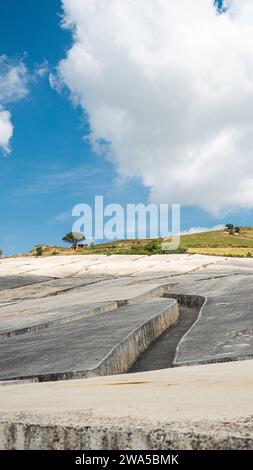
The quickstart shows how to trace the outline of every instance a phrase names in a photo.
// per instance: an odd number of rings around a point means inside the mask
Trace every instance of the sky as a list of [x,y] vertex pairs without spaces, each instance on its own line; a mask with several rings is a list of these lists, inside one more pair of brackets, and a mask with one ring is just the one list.
[[93,204],[95,195],[103,195],[106,203],[178,203],[182,204],[181,225],[183,231],[196,227],[211,227],[231,221],[238,225],[251,225],[253,210],[252,169],[253,58],[251,48],[253,7],[248,0],[234,0],[225,13],[218,15],[211,0],[182,0],[173,3],[162,0],[141,0],[137,2],[121,0],[16,0],[0,1],[0,212],[1,216],[0,245],[6,255],[29,251],[35,244],[61,244],[61,237],[73,227],[72,207],[79,203]]

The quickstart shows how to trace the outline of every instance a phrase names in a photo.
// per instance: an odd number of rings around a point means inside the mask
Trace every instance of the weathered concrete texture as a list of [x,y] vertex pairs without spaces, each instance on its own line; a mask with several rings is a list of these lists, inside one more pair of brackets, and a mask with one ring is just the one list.
[[126,372],[135,361],[140,353],[144,351],[149,345],[153,341],[171,325],[177,320],[179,312],[177,304],[175,300],[164,298],[122,307],[102,314],[78,320],[37,332],[5,339],[0,342],[0,354],[1,358],[0,379],[26,378],[33,377],[43,380],[61,379],[75,377],[83,377],[91,375],[105,375]]
[[[253,433],[252,429],[253,361],[231,362],[188,367],[182,365],[231,360],[251,356],[253,352],[252,302],[253,260],[183,255],[156,256],[86,256],[8,259],[0,261],[0,334],[7,334],[12,330],[36,328],[43,323],[46,329],[0,340],[1,377],[5,379],[49,374],[52,379],[63,372],[62,378],[79,377],[74,371],[81,367],[96,367],[103,356],[98,373],[105,374],[126,370],[141,352],[177,318],[178,311],[174,306],[170,315],[155,315],[157,305],[171,305],[169,299],[145,300],[155,295],[164,295],[163,285],[170,286],[170,295],[177,298],[186,307],[200,307],[199,298],[208,298],[196,322],[180,340],[184,327],[190,326],[186,317],[182,319],[174,364],[182,366],[158,371],[92,379],[0,386],[0,448],[39,449],[100,449],[123,448],[164,449],[197,448],[212,449],[253,449]],[[155,342],[147,353],[154,367],[159,367],[159,359],[166,360]],[[115,311],[100,313],[95,308],[108,309],[108,304],[114,304]],[[117,309],[127,298],[129,305]],[[169,341],[171,329],[166,334]]]
[[[22,258],[2,260],[0,264],[0,282],[4,287],[0,294],[0,336],[21,333],[40,328],[59,326],[67,322],[83,318],[115,308],[123,301],[133,302],[142,301],[149,296],[152,289],[157,289],[156,295],[162,295],[161,285],[170,286],[170,295],[189,295],[193,298],[207,298],[207,302],[203,307],[197,322],[180,341],[174,361],[174,365],[201,363],[251,357],[253,353],[252,308],[253,296],[251,287],[253,279],[253,259],[229,259],[196,255],[114,256],[103,256],[81,256],[38,258]],[[22,279],[28,276],[44,280],[24,287]],[[17,284],[10,283],[9,290],[5,279],[20,276],[20,287],[13,287]]]
[[[50,296],[63,294],[69,291],[93,284],[112,279],[112,276],[90,276],[86,275],[85,277],[71,277],[52,279],[45,278],[38,276],[33,276],[27,277],[21,276],[15,278],[15,284],[13,284],[10,276],[0,276],[0,303],[7,302],[11,303],[36,298],[45,298]],[[0,271],[1,273],[1,266]]]
[[[0,307],[0,335],[17,330],[25,330],[33,327],[37,325],[53,326],[55,322],[59,323],[67,321],[67,317],[80,317],[85,316],[103,303],[108,303],[127,300],[132,301],[150,297],[150,292],[153,289],[158,289],[157,295],[162,295],[161,282],[151,281],[143,282],[145,281],[136,282],[131,278],[125,277],[122,279],[113,279],[90,283],[81,287],[80,286],[57,295],[52,295],[52,290],[42,299],[37,297],[26,300],[21,299],[16,302]],[[59,293],[57,289],[55,293]]]
[[0,449],[155,449],[253,449],[253,405],[252,401],[253,387],[253,361],[175,368],[159,371],[71,381],[8,386],[0,387]]
[[[11,275],[5,276],[1,275],[0,278],[0,300],[4,299],[3,292],[6,290],[14,290],[14,292],[16,288],[21,288],[24,286],[30,287],[34,284],[40,284],[44,282],[50,281],[50,277],[43,276],[21,275],[20,276],[16,275]],[[1,270],[1,266],[0,264],[0,268]]]
[[111,302],[103,302],[88,304],[84,304],[79,306],[73,305],[72,310],[70,307],[66,308],[55,309],[52,313],[49,311],[42,314],[25,316],[16,319],[14,326],[13,324],[13,320],[9,323],[5,321],[0,334],[0,339],[4,339],[50,328],[51,327],[57,327],[68,323],[99,314],[117,309],[120,306],[121,302],[117,301]]
[[[198,423],[170,423],[166,425],[158,422],[155,426],[148,422],[143,422],[133,425],[126,420],[116,421],[113,425],[110,419],[101,420],[99,425],[94,424],[94,417],[80,411],[77,415],[80,423],[71,426],[68,422],[64,425],[64,415],[57,416],[55,420],[53,415],[48,415],[48,423],[43,424],[40,416],[21,414],[0,417],[0,445],[2,450],[113,450],[244,450],[253,450],[253,427],[251,418],[231,423],[225,422],[213,423],[202,421]],[[60,421],[55,425],[54,421]]]
[[180,290],[180,292],[196,294],[207,297],[206,303],[202,306],[198,320],[191,330],[182,338],[174,361],[176,365],[203,363],[243,359],[253,357],[253,293],[252,288],[253,276],[249,275],[240,275],[213,279],[201,280],[193,282],[189,280],[176,287],[175,291]]
[[154,342],[150,346],[150,347],[142,353],[128,372],[138,372],[164,369],[172,366],[178,344],[181,338],[190,328],[196,320],[198,315],[198,309],[181,306],[180,309],[180,314],[178,320]]

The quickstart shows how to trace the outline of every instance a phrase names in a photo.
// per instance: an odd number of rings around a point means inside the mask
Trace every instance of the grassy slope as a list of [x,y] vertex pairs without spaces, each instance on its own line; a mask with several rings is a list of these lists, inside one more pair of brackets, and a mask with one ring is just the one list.
[[187,249],[187,252],[192,253],[197,253],[210,255],[233,256],[245,257],[246,256],[253,256],[253,227],[243,227],[239,236],[232,236],[223,231],[206,232],[197,234],[186,235],[181,237],[181,246]]
[[[253,227],[243,227],[239,236],[232,236],[223,231],[216,231],[185,235],[181,237],[181,244],[177,252],[198,253],[211,255],[232,256],[236,256],[243,257],[253,255]],[[157,240],[125,240],[102,244],[88,249],[78,249],[75,253],[73,250],[61,247],[44,247],[44,256],[56,255],[81,254],[103,254],[107,255],[114,254],[131,254],[135,255],[142,254],[150,255],[160,253],[164,253],[161,246],[162,239]]]

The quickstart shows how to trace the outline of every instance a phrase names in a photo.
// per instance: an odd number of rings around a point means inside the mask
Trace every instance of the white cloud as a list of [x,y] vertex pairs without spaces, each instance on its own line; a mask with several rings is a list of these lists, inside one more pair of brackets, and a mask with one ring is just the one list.
[[181,235],[190,234],[201,233],[205,232],[216,231],[222,230],[226,227],[225,226],[224,224],[218,224],[220,225],[216,225],[210,228],[204,227],[192,227],[188,230],[184,231],[181,232]]
[[[99,143],[109,142],[109,154],[115,163],[120,175],[140,177],[145,186],[150,187],[150,199],[159,202],[175,202],[198,205],[217,216],[242,207],[253,208],[253,66],[252,37],[253,0],[233,0],[226,14],[218,15],[213,5],[213,0],[176,1],[156,0],[62,0],[64,11],[64,26],[73,31],[73,45],[58,66],[58,81],[68,86],[74,104],[80,104],[90,120],[90,140],[96,150],[100,148]],[[51,81],[56,88],[55,76]]]
[[10,151],[9,143],[12,137],[13,133],[13,126],[11,122],[11,116],[9,112],[8,111],[0,110],[0,148],[2,148],[7,155]]
[[46,59],[41,63],[36,65],[35,70],[35,76],[41,78],[46,76],[49,75],[49,71],[50,67],[48,62]]
[[11,113],[6,109],[6,105],[9,103],[18,101],[25,97],[28,93],[28,86],[29,75],[26,67],[22,60],[20,61],[16,61],[9,59],[6,55],[1,55],[0,58],[0,149],[6,154],[10,153],[10,141],[13,135],[14,127],[11,120]]

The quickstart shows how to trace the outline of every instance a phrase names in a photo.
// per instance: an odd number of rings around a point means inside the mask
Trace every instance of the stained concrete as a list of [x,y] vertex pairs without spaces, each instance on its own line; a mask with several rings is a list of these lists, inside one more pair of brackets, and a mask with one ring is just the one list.
[[[89,276],[89,283],[82,286],[78,285],[74,288],[68,289],[64,292],[59,293],[58,285],[53,286],[54,292],[51,284],[49,288],[46,282],[41,285],[45,295],[41,298],[37,295],[28,299],[17,298],[17,301],[8,303],[0,308],[0,335],[5,334],[9,331],[28,328],[45,323],[51,322],[52,327],[55,320],[63,319],[77,315],[86,315],[86,311],[94,310],[94,306],[99,304],[125,300],[133,300],[137,297],[148,294],[150,290],[157,288],[163,283],[155,281],[144,281],[136,282],[130,277],[126,277],[113,279],[97,280],[97,276],[94,276],[94,283]],[[34,292],[34,285],[31,290]]]
[[[2,295],[2,291],[15,289],[24,287],[25,286],[29,286],[29,287],[35,284],[40,284],[41,286],[43,282],[50,281],[50,277],[43,276],[21,275],[20,276],[16,275],[9,275],[5,276],[1,275],[0,278],[0,299],[4,298]],[[0,273],[1,271],[1,264],[0,266]]]
[[[126,306],[98,315],[77,320],[39,331],[4,339],[0,343],[0,355],[1,359],[0,372],[0,379],[10,380],[14,378],[27,377],[38,377],[42,380],[44,375],[52,375],[52,379],[60,374],[82,372],[89,371],[96,368],[109,354],[115,347],[145,323],[163,313],[170,315],[170,311],[175,304],[175,300],[162,298]],[[175,315],[167,327],[177,319],[179,311],[175,310]],[[127,356],[121,360],[127,364],[128,358]],[[152,335],[153,324],[150,325]]]
[[155,341],[150,346],[137,360],[129,371],[130,373],[164,369],[172,367],[177,347],[179,342],[182,337],[190,328],[196,320],[198,316],[198,308],[188,308],[180,305],[180,315],[177,321]]
[[193,282],[189,279],[176,287],[173,291],[182,293],[193,294],[198,294],[202,296],[206,296],[206,302],[201,309],[199,317],[195,325],[185,335],[180,342],[175,360],[175,365],[204,363],[243,359],[249,358],[253,357],[253,292],[252,288],[253,276],[249,275],[238,275],[213,279],[197,280]]
[[43,327],[53,327],[74,319],[79,319],[108,310],[108,303],[117,302],[109,308],[116,308],[118,301],[133,300],[145,296],[150,291],[166,284],[171,294],[185,294],[206,297],[207,301],[203,307],[198,320],[192,329],[181,338],[174,361],[175,365],[202,363],[216,361],[231,360],[251,357],[253,353],[252,308],[253,295],[251,287],[253,279],[253,260],[189,255],[122,256],[114,255],[109,257],[102,255],[94,256],[69,256],[42,258],[25,258],[3,259],[0,264],[0,330],[0,338],[16,331],[20,333]]

